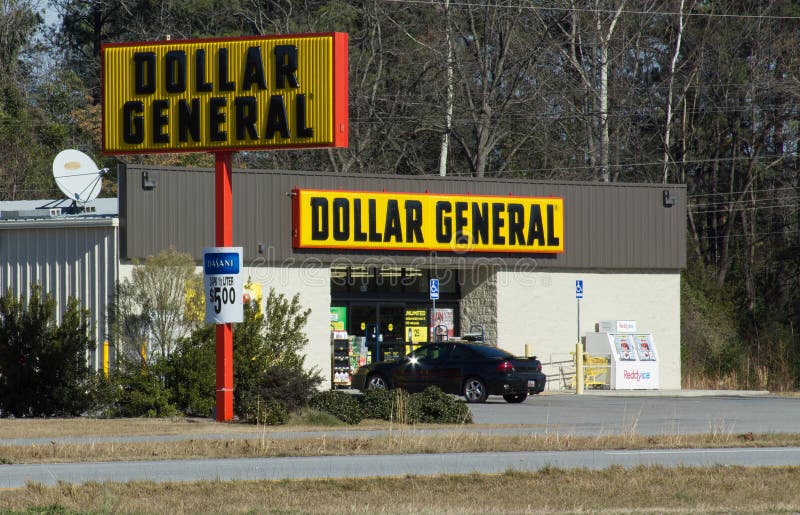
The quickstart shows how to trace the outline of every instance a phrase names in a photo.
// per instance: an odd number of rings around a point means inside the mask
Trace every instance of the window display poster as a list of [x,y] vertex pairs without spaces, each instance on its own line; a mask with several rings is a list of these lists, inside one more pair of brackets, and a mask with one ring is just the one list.
[[347,328],[347,308],[343,306],[332,307],[330,309],[330,327],[331,331],[345,331]]
[[420,343],[427,342],[427,329],[428,325],[427,320],[427,310],[423,308],[424,309],[405,309],[405,329],[406,333],[405,342]]
[[433,314],[433,319],[431,322],[431,341],[446,340],[452,338],[454,335],[454,309],[450,308],[437,308]]
[[634,338],[639,359],[643,361],[655,361],[656,357],[655,350],[649,334],[634,334]]
[[615,349],[620,361],[637,361],[634,341],[632,335],[624,334],[614,334]]

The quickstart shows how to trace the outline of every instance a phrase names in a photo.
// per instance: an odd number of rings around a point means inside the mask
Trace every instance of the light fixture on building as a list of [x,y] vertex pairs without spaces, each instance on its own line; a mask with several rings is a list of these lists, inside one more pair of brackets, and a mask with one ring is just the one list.
[[663,206],[666,207],[671,207],[675,204],[675,200],[671,193],[671,191],[666,189],[662,191],[662,196]]

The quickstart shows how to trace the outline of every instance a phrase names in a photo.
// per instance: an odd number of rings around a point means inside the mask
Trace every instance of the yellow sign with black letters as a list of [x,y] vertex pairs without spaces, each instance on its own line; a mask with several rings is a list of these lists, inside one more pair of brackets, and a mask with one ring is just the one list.
[[562,253],[564,249],[563,199],[559,197],[536,197],[457,195],[417,193],[361,192],[297,189],[293,193],[293,247],[301,248],[411,251],[533,253]]
[[319,34],[104,44],[102,50],[103,152],[109,154],[169,152],[251,150],[284,148],[346,147],[348,136],[348,38],[346,33]]

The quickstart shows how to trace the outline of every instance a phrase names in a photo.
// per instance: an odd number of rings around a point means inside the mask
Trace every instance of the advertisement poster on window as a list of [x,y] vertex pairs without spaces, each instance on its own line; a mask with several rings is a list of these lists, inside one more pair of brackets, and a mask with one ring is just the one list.
[[347,331],[347,308],[343,306],[339,307],[330,307],[330,327],[331,331]]
[[427,342],[427,330],[428,324],[427,309],[405,309],[405,328],[406,332],[405,341],[415,344]]
[[450,339],[454,336],[454,309],[450,308],[437,308],[433,314],[433,317],[431,323],[431,341],[438,341]]

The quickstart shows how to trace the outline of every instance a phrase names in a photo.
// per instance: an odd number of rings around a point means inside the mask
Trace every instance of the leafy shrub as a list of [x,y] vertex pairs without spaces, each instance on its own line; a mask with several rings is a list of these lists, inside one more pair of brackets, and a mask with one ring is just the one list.
[[121,366],[109,378],[116,386],[117,397],[114,405],[111,409],[110,416],[125,417],[172,417],[180,414],[177,408],[171,401],[171,391],[165,386],[162,378],[165,364],[162,359],[149,366],[139,363],[127,361],[122,361]]
[[359,401],[349,394],[341,391],[330,390],[328,391],[319,392],[312,397],[309,404],[313,408],[322,411],[328,412],[344,422],[350,424],[357,424],[363,419],[363,413]]
[[70,298],[60,325],[56,324],[56,303],[52,296],[41,293],[41,287],[35,285],[28,300],[22,297],[18,298],[9,293],[0,298],[0,410],[4,415],[23,416],[50,416],[79,415],[89,408],[91,399],[89,395],[91,375],[86,358],[87,351],[95,347],[94,341],[89,335],[89,313],[80,308],[76,299]]
[[364,392],[360,399],[364,419],[390,420],[392,416],[392,405],[393,397],[398,390],[382,390],[377,389],[373,390],[368,390]]
[[103,418],[110,418],[116,416],[117,408],[121,390],[119,382],[113,380],[113,376],[108,378],[104,377],[103,373],[98,373],[91,378],[89,384],[90,408],[86,411],[90,417]]
[[345,423],[330,413],[310,408],[305,408],[290,415],[290,419],[287,423],[288,425],[301,426],[311,425],[312,426],[325,426],[332,427],[344,425]]
[[464,401],[453,397],[445,393],[440,389],[431,385],[422,392],[413,394],[408,399],[408,422],[413,423],[432,423],[453,424],[472,423],[472,414]]
[[169,389],[172,403],[181,411],[187,415],[194,416],[209,416],[216,403],[215,328],[210,324],[205,327],[196,331],[188,338],[183,339],[178,342],[175,352],[166,360],[165,383]]
[[285,403],[278,401],[269,401],[263,404],[261,399],[256,399],[255,403],[249,404],[243,409],[241,417],[243,421],[266,425],[283,425],[289,422],[290,413]]
[[316,392],[317,387],[322,383],[322,376],[315,370],[292,369],[277,365],[273,365],[267,368],[255,388],[255,395],[267,403],[280,401],[291,411],[296,411],[308,405],[311,398]]
[[[286,423],[291,412],[297,411],[307,406],[317,387],[323,381],[320,375],[316,370],[291,369],[277,364],[267,368],[258,382],[253,389],[236,392],[239,415],[242,420],[273,425]],[[265,411],[270,413],[271,422],[267,422],[263,419]]]
[[313,408],[330,413],[348,424],[356,424],[365,418],[392,421],[402,423],[430,423],[455,424],[472,423],[472,415],[465,402],[447,394],[437,387],[432,386],[419,393],[409,394],[402,390],[369,390],[357,399],[347,393],[339,391],[328,391],[319,393],[313,397],[310,404]]
[[393,390],[368,390],[361,396],[360,401],[362,408],[364,418],[391,421],[402,423],[408,423],[408,406],[409,394],[405,391],[401,389],[395,389]]
[[[298,295],[290,299],[270,289],[265,312],[261,312],[260,299],[244,304],[244,321],[234,328],[234,412],[241,420],[273,425],[288,423],[290,414],[305,407],[323,379],[317,370],[305,370],[302,349],[308,341],[302,331],[310,311],[301,309]],[[144,358],[133,351],[121,355],[120,368],[113,376],[114,387],[107,388],[115,398],[101,412],[118,416],[172,416],[179,410],[188,415],[209,416],[216,403],[216,342],[214,325],[208,325],[196,329],[187,337],[179,339],[165,357],[158,353]],[[119,312],[122,321],[136,319]]]
[[317,370],[305,370],[302,349],[309,342],[303,331],[311,310],[302,310],[297,294],[290,300],[270,288],[263,315],[256,301],[244,305],[244,321],[234,330],[234,389],[234,411],[242,420],[257,421],[263,410],[280,402],[287,411],[287,415],[306,406],[323,379]]

